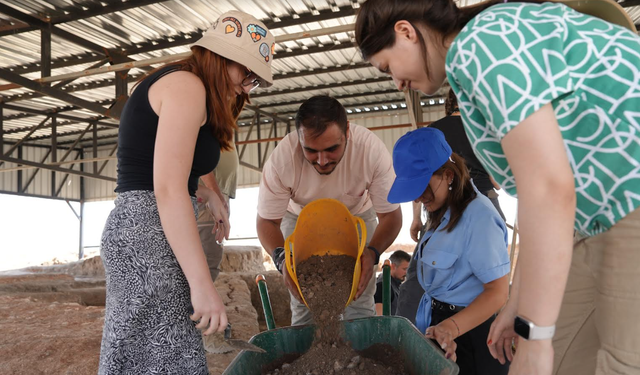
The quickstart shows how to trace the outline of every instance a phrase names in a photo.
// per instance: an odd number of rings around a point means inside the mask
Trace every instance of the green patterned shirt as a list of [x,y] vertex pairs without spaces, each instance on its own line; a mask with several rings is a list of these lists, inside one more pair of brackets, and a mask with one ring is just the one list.
[[591,236],[605,231],[640,205],[640,37],[626,29],[577,12],[561,4],[506,3],[493,6],[482,12],[464,27],[451,45],[447,55],[446,68],[449,81],[457,96],[466,132],[477,156],[490,174],[510,194],[516,196],[516,184],[500,143],[505,134],[547,103],[552,103],[575,178],[577,201],[575,228],[583,235]]

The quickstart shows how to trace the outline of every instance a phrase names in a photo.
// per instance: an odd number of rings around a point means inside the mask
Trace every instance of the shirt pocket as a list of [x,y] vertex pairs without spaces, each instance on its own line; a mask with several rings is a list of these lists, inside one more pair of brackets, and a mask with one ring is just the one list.
[[364,192],[360,195],[344,194],[342,194],[341,198],[341,202],[351,211],[356,208],[362,207],[366,198],[364,196],[366,192]]
[[427,286],[429,286],[432,291],[442,288],[448,289],[452,283],[456,263],[458,259],[458,255],[444,251],[434,250],[429,250],[424,252],[420,262],[423,273],[423,280]]

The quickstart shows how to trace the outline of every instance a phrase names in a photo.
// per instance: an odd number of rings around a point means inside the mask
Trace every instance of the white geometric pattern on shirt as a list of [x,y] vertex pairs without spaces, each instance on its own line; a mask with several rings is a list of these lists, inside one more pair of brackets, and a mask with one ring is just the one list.
[[546,3],[542,5],[518,3],[496,5],[484,11],[467,25],[455,39],[447,55],[447,74],[452,87],[457,95],[467,134],[479,159],[494,178],[509,194],[516,195],[515,182],[499,141],[524,119],[550,101],[553,105],[575,177],[577,198],[576,229],[586,235],[593,235],[606,230],[640,205],[640,38],[628,30],[574,11],[561,4]]

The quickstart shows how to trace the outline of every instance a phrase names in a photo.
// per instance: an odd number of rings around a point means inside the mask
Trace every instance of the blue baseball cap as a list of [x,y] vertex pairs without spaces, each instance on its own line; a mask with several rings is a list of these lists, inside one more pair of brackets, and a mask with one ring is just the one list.
[[427,187],[434,172],[444,165],[451,155],[452,151],[443,134],[439,129],[424,127],[407,133],[400,138],[393,147],[393,161],[396,177],[387,198],[390,203],[399,203],[412,201],[420,197]]

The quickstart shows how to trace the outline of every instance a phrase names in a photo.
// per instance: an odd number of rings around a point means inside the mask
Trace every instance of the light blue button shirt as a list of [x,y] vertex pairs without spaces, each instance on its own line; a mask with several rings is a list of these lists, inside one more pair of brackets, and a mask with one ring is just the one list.
[[485,290],[483,285],[509,274],[510,264],[507,248],[507,230],[506,225],[489,199],[477,191],[477,197],[469,203],[458,223],[451,232],[443,229],[450,220],[450,210],[447,210],[439,227],[435,230],[428,231],[422,239],[419,248],[417,271],[418,279],[425,292],[420,303],[416,317],[416,325],[423,334],[431,322],[431,310],[432,298],[447,303],[459,306],[467,306],[480,294]]

